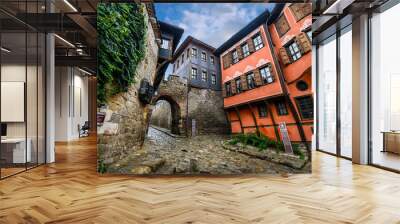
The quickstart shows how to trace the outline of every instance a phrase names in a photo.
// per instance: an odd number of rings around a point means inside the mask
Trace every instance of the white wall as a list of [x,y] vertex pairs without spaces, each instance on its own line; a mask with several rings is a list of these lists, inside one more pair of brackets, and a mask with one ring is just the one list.
[[85,121],[88,121],[88,78],[81,72],[78,69],[70,67],[56,67],[56,76],[55,107],[55,141],[70,141],[79,138],[78,125],[83,125]]

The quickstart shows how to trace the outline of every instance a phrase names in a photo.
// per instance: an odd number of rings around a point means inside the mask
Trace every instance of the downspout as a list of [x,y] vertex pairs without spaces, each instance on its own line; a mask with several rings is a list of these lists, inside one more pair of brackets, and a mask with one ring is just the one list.
[[[290,109],[294,117],[296,124],[298,128],[299,132],[302,142],[306,142],[306,138],[304,132],[303,126],[302,126],[300,121],[299,116],[289,96],[283,73],[282,68],[277,58],[275,51],[275,49],[272,43],[272,38],[269,32],[268,28],[266,24],[262,24],[265,31],[267,38],[268,43],[271,50],[275,66],[277,69],[277,74],[278,72],[279,79],[285,99],[288,103]],[[308,151],[309,151],[309,145],[305,144]]]

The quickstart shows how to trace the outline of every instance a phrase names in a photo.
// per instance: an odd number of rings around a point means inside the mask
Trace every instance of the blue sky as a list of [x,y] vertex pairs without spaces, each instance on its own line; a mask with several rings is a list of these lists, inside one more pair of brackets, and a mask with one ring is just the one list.
[[157,18],[162,21],[181,27],[185,30],[184,34],[181,40],[182,41],[189,35],[190,35],[217,48],[231,36],[260,14],[267,8],[271,9],[274,4],[268,3],[157,3],[155,5]]
[[[217,48],[234,34],[268,8],[270,12],[274,5],[271,3],[156,3],[155,6],[157,19],[180,27],[185,30],[180,42],[184,41],[186,37],[190,35],[216,48]],[[172,72],[172,65],[170,65],[167,70],[164,78],[166,79]]]

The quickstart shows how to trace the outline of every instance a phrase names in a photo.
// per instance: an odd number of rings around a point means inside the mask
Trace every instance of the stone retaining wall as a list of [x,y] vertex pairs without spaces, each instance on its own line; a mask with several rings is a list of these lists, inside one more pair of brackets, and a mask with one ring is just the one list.
[[117,162],[139,148],[143,144],[148,124],[148,116],[150,109],[148,105],[144,105],[139,101],[138,92],[140,81],[145,78],[151,82],[154,78],[156,71],[158,52],[158,46],[155,39],[155,35],[149,20],[146,10],[144,10],[147,22],[147,37],[145,57],[138,67],[135,78],[136,82],[129,87],[127,91],[118,94],[108,99],[106,105],[98,110],[101,113],[105,114],[105,119],[103,124],[98,127],[98,159],[104,163],[108,164]]

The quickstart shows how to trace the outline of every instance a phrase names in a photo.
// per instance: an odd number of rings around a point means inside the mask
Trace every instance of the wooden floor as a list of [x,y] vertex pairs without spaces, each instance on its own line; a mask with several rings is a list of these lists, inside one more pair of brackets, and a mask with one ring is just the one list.
[[308,175],[295,175],[288,177],[273,176],[213,177],[168,177],[144,178],[121,176],[99,176],[96,172],[96,141],[88,138],[83,141],[67,144],[57,145],[56,164],[43,166],[0,181],[0,223],[164,223],[168,224],[191,223],[210,223],[214,224],[239,223],[364,223],[378,224],[400,223],[400,175],[372,167],[353,165],[348,161],[321,153],[314,153],[313,158],[313,173]]

